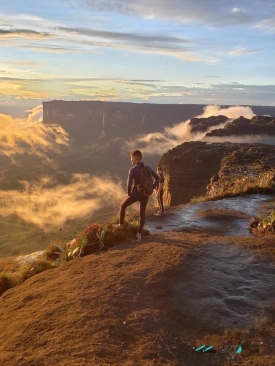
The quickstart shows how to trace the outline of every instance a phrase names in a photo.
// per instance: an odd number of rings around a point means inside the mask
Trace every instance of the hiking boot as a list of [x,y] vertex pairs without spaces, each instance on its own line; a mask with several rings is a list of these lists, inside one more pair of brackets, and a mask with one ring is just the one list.
[[158,213],[153,214],[156,216],[162,216],[162,213],[158,212]]
[[137,233],[136,235],[136,239],[132,241],[135,242],[140,242],[141,240],[141,233]]

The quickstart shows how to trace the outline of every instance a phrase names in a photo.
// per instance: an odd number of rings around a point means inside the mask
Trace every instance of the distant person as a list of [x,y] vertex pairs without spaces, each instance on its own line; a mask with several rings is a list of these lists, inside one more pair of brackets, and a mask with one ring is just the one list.
[[210,182],[207,186],[206,188],[207,190],[207,195],[211,195],[214,188],[214,180],[213,176],[210,180]]
[[154,215],[156,216],[160,216],[164,214],[163,197],[164,190],[163,189],[164,179],[163,170],[160,166],[159,168],[158,166],[157,173],[159,177],[159,183],[156,188],[156,197],[158,201],[159,207],[159,211]]
[[152,194],[154,189],[155,189],[159,182],[159,177],[156,172],[154,172],[152,168],[142,162],[142,153],[138,150],[134,150],[130,155],[131,162],[134,166],[129,171],[127,182],[127,195],[123,202],[121,203],[120,208],[120,215],[119,224],[114,224],[113,227],[122,227],[124,222],[126,208],[134,203],[138,201],[140,202],[139,209],[139,224],[137,236],[137,241],[141,241],[141,235],[143,227],[145,223],[145,213],[149,195],[144,196],[141,190],[141,183],[142,169],[146,167],[149,171],[148,173],[149,177],[153,176],[155,178],[154,183],[152,179]]

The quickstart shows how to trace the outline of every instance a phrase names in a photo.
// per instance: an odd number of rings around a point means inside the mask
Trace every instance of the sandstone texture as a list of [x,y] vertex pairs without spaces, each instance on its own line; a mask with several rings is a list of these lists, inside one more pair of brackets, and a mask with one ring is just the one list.
[[228,117],[221,115],[217,116],[213,116],[206,118],[192,118],[189,123],[190,128],[190,132],[194,134],[198,132],[205,132],[211,127],[219,125],[227,122],[229,119]]
[[236,135],[236,136],[241,135],[275,135],[275,118],[266,116],[254,116],[251,120],[241,116],[233,121],[226,124],[223,128],[215,129],[210,132],[206,134],[206,138],[209,137],[218,137]]
[[195,196],[206,194],[206,187],[212,177],[216,180],[226,181],[237,176],[252,174],[256,175],[262,172],[272,172],[275,167],[275,150],[274,146],[258,144],[213,143],[199,142],[186,142],[170,150],[162,156],[158,164],[163,168],[165,177],[164,188],[164,199],[165,205],[177,205],[188,202]]

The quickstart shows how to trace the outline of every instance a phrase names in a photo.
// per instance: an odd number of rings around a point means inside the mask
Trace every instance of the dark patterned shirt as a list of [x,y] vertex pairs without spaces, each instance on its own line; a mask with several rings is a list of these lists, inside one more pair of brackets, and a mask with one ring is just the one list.
[[[129,170],[129,172],[127,182],[127,191],[128,195],[135,196],[141,196],[140,192],[138,191],[137,186],[140,182],[141,172],[141,168],[145,165],[143,162],[139,162],[133,167]],[[152,188],[156,188],[159,182],[159,177],[156,172],[154,172],[152,168],[147,165],[146,165],[149,169],[151,173],[155,180]]]

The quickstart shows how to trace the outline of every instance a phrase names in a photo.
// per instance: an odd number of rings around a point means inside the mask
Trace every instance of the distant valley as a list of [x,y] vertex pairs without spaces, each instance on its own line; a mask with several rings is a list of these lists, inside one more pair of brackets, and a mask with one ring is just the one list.
[[[187,141],[223,141],[230,141],[230,136],[255,135],[269,136],[269,143],[273,143],[275,107],[253,106],[251,113],[249,107],[242,107],[252,118],[232,118],[228,116],[205,116],[204,105],[169,105],[79,101],[75,102],[52,101],[43,103],[44,113],[43,121],[27,129],[20,135],[0,135],[0,188],[2,192],[0,203],[4,213],[0,222],[0,229],[3,233],[0,243],[0,256],[9,253],[13,255],[28,252],[28,248],[36,249],[43,248],[48,242],[55,221],[55,237],[63,236],[69,239],[73,232],[79,230],[92,220],[106,220],[117,212],[119,202],[125,193],[127,175],[130,168],[129,152],[139,148],[144,154],[144,161],[155,169],[162,156],[170,150]],[[201,194],[210,176],[206,175],[197,193]],[[268,115],[272,117],[252,117],[253,113],[257,115]],[[230,107],[221,106],[221,114]],[[66,231],[65,226],[64,219],[71,230]],[[59,227],[63,229],[63,233],[58,233]],[[98,184],[102,187],[101,191],[96,188]],[[180,189],[187,190],[182,185]],[[217,165],[214,172],[219,170]]]

